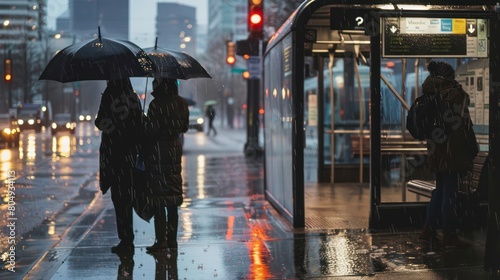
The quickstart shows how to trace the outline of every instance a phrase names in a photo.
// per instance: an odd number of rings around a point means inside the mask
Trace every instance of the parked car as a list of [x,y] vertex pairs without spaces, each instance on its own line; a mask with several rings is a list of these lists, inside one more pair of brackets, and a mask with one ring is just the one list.
[[0,114],[0,127],[1,131],[0,142],[5,143],[6,143],[8,147],[12,147],[17,146],[19,145],[20,131],[20,129],[15,118],[13,118],[8,114]]
[[189,107],[189,129],[195,129],[199,132],[203,132],[204,128],[204,117],[203,113],[199,108],[193,107]]
[[51,130],[52,134],[56,134],[58,132],[66,131],[72,133],[70,134],[74,134],[76,129],[76,122],[74,121],[69,113],[60,113],[55,115],[51,126]]

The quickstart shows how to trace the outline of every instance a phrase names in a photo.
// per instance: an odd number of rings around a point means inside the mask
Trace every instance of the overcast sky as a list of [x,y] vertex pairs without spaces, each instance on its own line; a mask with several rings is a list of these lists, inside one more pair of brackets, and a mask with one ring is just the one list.
[[[135,42],[143,48],[141,42],[146,41],[152,42],[145,45],[150,45],[154,43],[155,33],[155,25],[156,9],[157,3],[176,3],[196,7],[196,14],[198,25],[202,25],[206,26],[208,22],[208,0],[174,0],[170,1],[162,0],[130,0],[130,40]],[[67,10],[68,0],[48,0],[47,5],[47,24],[49,29],[54,29],[56,18]]]

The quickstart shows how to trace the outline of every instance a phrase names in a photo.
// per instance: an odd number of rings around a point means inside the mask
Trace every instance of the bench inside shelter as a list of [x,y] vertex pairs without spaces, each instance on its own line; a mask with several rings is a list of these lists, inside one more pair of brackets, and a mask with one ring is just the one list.
[[[478,187],[481,174],[487,155],[487,153],[481,152],[475,157],[473,164],[472,177],[469,184],[462,185],[458,192],[469,195],[473,193]],[[411,180],[406,183],[406,187],[408,191],[416,194],[425,196],[430,198],[435,187],[435,181],[427,180]]]
[[[403,139],[401,135],[383,135],[381,138],[381,153],[386,155],[391,154],[397,155],[398,154],[419,154],[426,153],[426,146],[425,142],[412,140],[408,141]],[[361,145],[360,138],[361,138],[359,134],[352,134],[351,137],[351,152],[354,157],[359,157],[361,153]],[[366,157],[370,155],[370,135],[363,135],[363,157]]]

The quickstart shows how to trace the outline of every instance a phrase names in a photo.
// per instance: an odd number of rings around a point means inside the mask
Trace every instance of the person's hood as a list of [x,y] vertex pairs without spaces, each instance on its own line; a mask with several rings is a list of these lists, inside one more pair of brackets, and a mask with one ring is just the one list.
[[453,87],[456,87],[457,82],[454,80],[447,79],[442,77],[428,76],[425,80],[422,85],[422,90],[424,94],[434,94]]
[[436,61],[432,60],[429,64],[427,68],[431,76],[440,77],[442,77],[448,79],[454,79],[455,75],[455,72],[452,66],[448,63],[444,61]]
[[163,82],[159,84],[158,85],[152,92],[152,96],[156,98],[161,97],[171,96],[178,95],[177,91],[175,91],[169,90],[167,84],[164,82]]

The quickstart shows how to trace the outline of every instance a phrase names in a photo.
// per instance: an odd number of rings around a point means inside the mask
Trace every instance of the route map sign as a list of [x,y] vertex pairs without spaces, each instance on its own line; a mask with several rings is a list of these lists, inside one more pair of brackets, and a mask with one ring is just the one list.
[[410,17],[388,17],[383,19],[383,57],[488,57],[487,19],[453,18],[432,18]]

